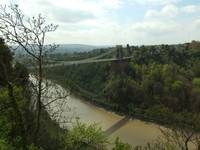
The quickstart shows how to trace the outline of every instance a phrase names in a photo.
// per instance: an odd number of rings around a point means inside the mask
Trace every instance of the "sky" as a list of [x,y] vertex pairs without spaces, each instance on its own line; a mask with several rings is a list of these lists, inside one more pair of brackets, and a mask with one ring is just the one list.
[[200,0],[0,0],[0,4],[4,4],[17,3],[24,13],[28,16],[34,16],[40,13],[45,17],[49,23],[53,23],[60,26],[54,33],[49,34],[47,41],[49,43],[67,44],[71,43],[76,44],[105,45],[115,45],[122,44],[141,45],[164,44],[172,44],[188,42],[192,40],[200,40]]

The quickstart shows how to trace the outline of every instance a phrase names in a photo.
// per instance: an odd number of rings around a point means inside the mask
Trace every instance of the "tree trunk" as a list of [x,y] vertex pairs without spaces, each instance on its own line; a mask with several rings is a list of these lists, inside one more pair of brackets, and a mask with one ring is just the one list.
[[189,140],[187,139],[185,142],[185,150],[189,150],[188,145]]
[[39,65],[38,63],[39,67],[38,72],[39,77],[38,75],[38,89],[37,102],[37,106],[38,104],[37,109],[37,118],[36,127],[35,136],[35,140],[39,139],[38,138],[38,134],[40,129],[40,120],[41,116],[42,102],[41,103],[42,95],[42,87],[43,75],[42,64],[42,60],[41,51],[40,54],[38,61]]

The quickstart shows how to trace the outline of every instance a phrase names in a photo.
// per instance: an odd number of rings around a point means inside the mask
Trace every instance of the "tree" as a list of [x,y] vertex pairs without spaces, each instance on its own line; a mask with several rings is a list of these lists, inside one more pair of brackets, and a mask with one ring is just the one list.
[[0,139],[0,150],[15,150],[14,147],[9,144],[4,140]]
[[193,84],[195,88],[196,91],[200,93],[200,78],[194,78],[193,80]]
[[200,77],[200,68],[199,70],[200,66],[200,62],[199,61],[195,61],[193,64],[192,71],[193,71],[195,76],[198,77]]
[[[22,92],[17,93],[18,89],[15,85],[15,84],[17,80],[13,75],[12,56],[8,47],[4,42],[1,38],[1,49],[0,57],[3,59],[0,59],[0,66],[1,70],[0,77],[0,82],[2,87],[0,93],[0,108],[1,114],[0,118],[7,121],[5,121],[6,125],[11,125],[11,129],[7,128],[4,129],[9,131],[6,133],[10,133],[10,137],[9,134],[5,134],[5,138],[8,138],[10,142],[14,145],[16,144],[18,148],[22,146],[24,150],[28,149],[27,148],[27,139],[26,128],[23,115],[21,109],[23,106],[19,103],[24,99],[20,96]],[[3,129],[5,126],[1,121],[0,125]]]
[[0,5],[0,32],[5,39],[5,40],[11,44],[17,45],[17,46],[25,51],[33,59],[33,63],[31,63],[36,65],[36,67],[35,76],[37,80],[36,85],[35,83],[34,88],[36,95],[36,115],[37,117],[36,122],[37,126],[35,130],[35,134],[36,138],[34,139],[37,139],[37,135],[40,127],[40,120],[42,105],[42,95],[44,94],[45,90],[42,85],[45,76],[44,71],[44,67],[45,63],[47,60],[45,59],[48,53],[56,49],[57,45],[53,44],[45,45],[45,42],[47,34],[56,30],[58,26],[56,25],[51,24],[47,24],[45,18],[41,16],[41,14],[35,17],[29,18],[31,17],[26,17],[19,8],[18,5],[4,6]]
[[115,145],[113,149],[111,150],[132,150],[133,148],[127,143],[125,143],[121,142],[119,138],[117,137],[115,141]]
[[197,138],[196,132],[185,128],[179,128],[175,127],[177,128],[172,128],[164,130],[161,129],[161,130],[163,134],[165,139],[170,143],[176,147],[176,149],[185,150],[189,150],[189,145],[190,143],[194,143],[196,144],[195,147],[197,148],[198,146],[196,142],[199,141],[198,136]]
[[84,124],[77,122],[78,123],[74,125],[71,131],[66,135],[65,140],[66,149],[72,150],[105,150],[107,149],[107,145],[108,143],[107,138],[105,134],[101,129],[102,128],[97,127],[95,124],[87,126]]
[[5,43],[3,39],[1,37],[0,39],[0,71],[1,69],[0,78],[0,86],[2,86],[6,84],[5,81],[4,75],[5,71],[4,73],[4,68],[6,68],[9,73],[12,69],[11,65],[12,61],[12,56],[11,52],[8,47]]

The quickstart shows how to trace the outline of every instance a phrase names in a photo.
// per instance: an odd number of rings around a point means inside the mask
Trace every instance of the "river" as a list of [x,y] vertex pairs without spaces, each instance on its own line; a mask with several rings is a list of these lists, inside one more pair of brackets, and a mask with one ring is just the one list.
[[[68,101],[69,106],[75,109],[73,109],[79,117],[81,122],[88,124],[98,123],[99,126],[104,130],[106,130],[122,119],[124,117],[114,113],[101,108],[95,106],[81,99],[74,96],[70,95]],[[137,120],[133,119],[135,120],[130,120],[127,122],[120,128],[110,135],[112,140],[113,139],[117,138],[115,137],[120,137],[121,140],[128,143],[132,145],[143,145],[154,140],[160,136],[161,136],[161,132],[158,125],[152,123],[148,123],[143,121]]]
[[[72,122],[73,121],[77,120],[73,118],[78,118],[79,121],[88,124],[96,124],[100,127],[105,131],[110,128],[117,123],[125,117],[106,110],[102,108],[93,105],[73,95],[70,95],[65,89],[60,86],[56,84],[52,84],[49,88],[47,94],[48,99],[44,100],[44,104],[50,102],[49,97],[55,98],[57,94],[62,95],[69,95],[66,97],[56,101],[50,105],[49,106],[48,111],[50,115],[54,115],[56,114],[57,119],[60,123],[62,120],[66,120],[70,118],[72,118]],[[124,122],[117,127],[117,130],[112,131],[111,135],[110,133],[109,135],[112,143],[116,137],[118,137],[124,142],[128,143],[132,145],[143,145],[156,139],[162,135],[158,125],[151,123],[149,123],[135,119],[134,120],[130,119]],[[63,127],[68,126],[70,127],[71,123],[64,123],[59,124]],[[36,82],[35,78],[31,77],[30,78],[34,84],[35,80]],[[55,113],[58,111],[63,113]]]

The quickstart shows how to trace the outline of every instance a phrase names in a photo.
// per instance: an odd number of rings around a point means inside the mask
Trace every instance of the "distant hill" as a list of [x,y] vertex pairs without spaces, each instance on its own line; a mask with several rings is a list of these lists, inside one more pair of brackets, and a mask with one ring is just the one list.
[[66,53],[81,52],[85,52],[100,48],[104,48],[108,46],[94,46],[90,45],[78,44],[60,44],[59,46],[54,53]]
[[[91,45],[77,44],[59,44],[59,47],[52,53],[67,53],[82,52],[86,52],[94,50],[94,49],[105,48],[110,47],[108,46],[95,46]],[[17,54],[22,54],[27,53],[23,51],[22,48],[18,48],[18,50],[14,52]]]

